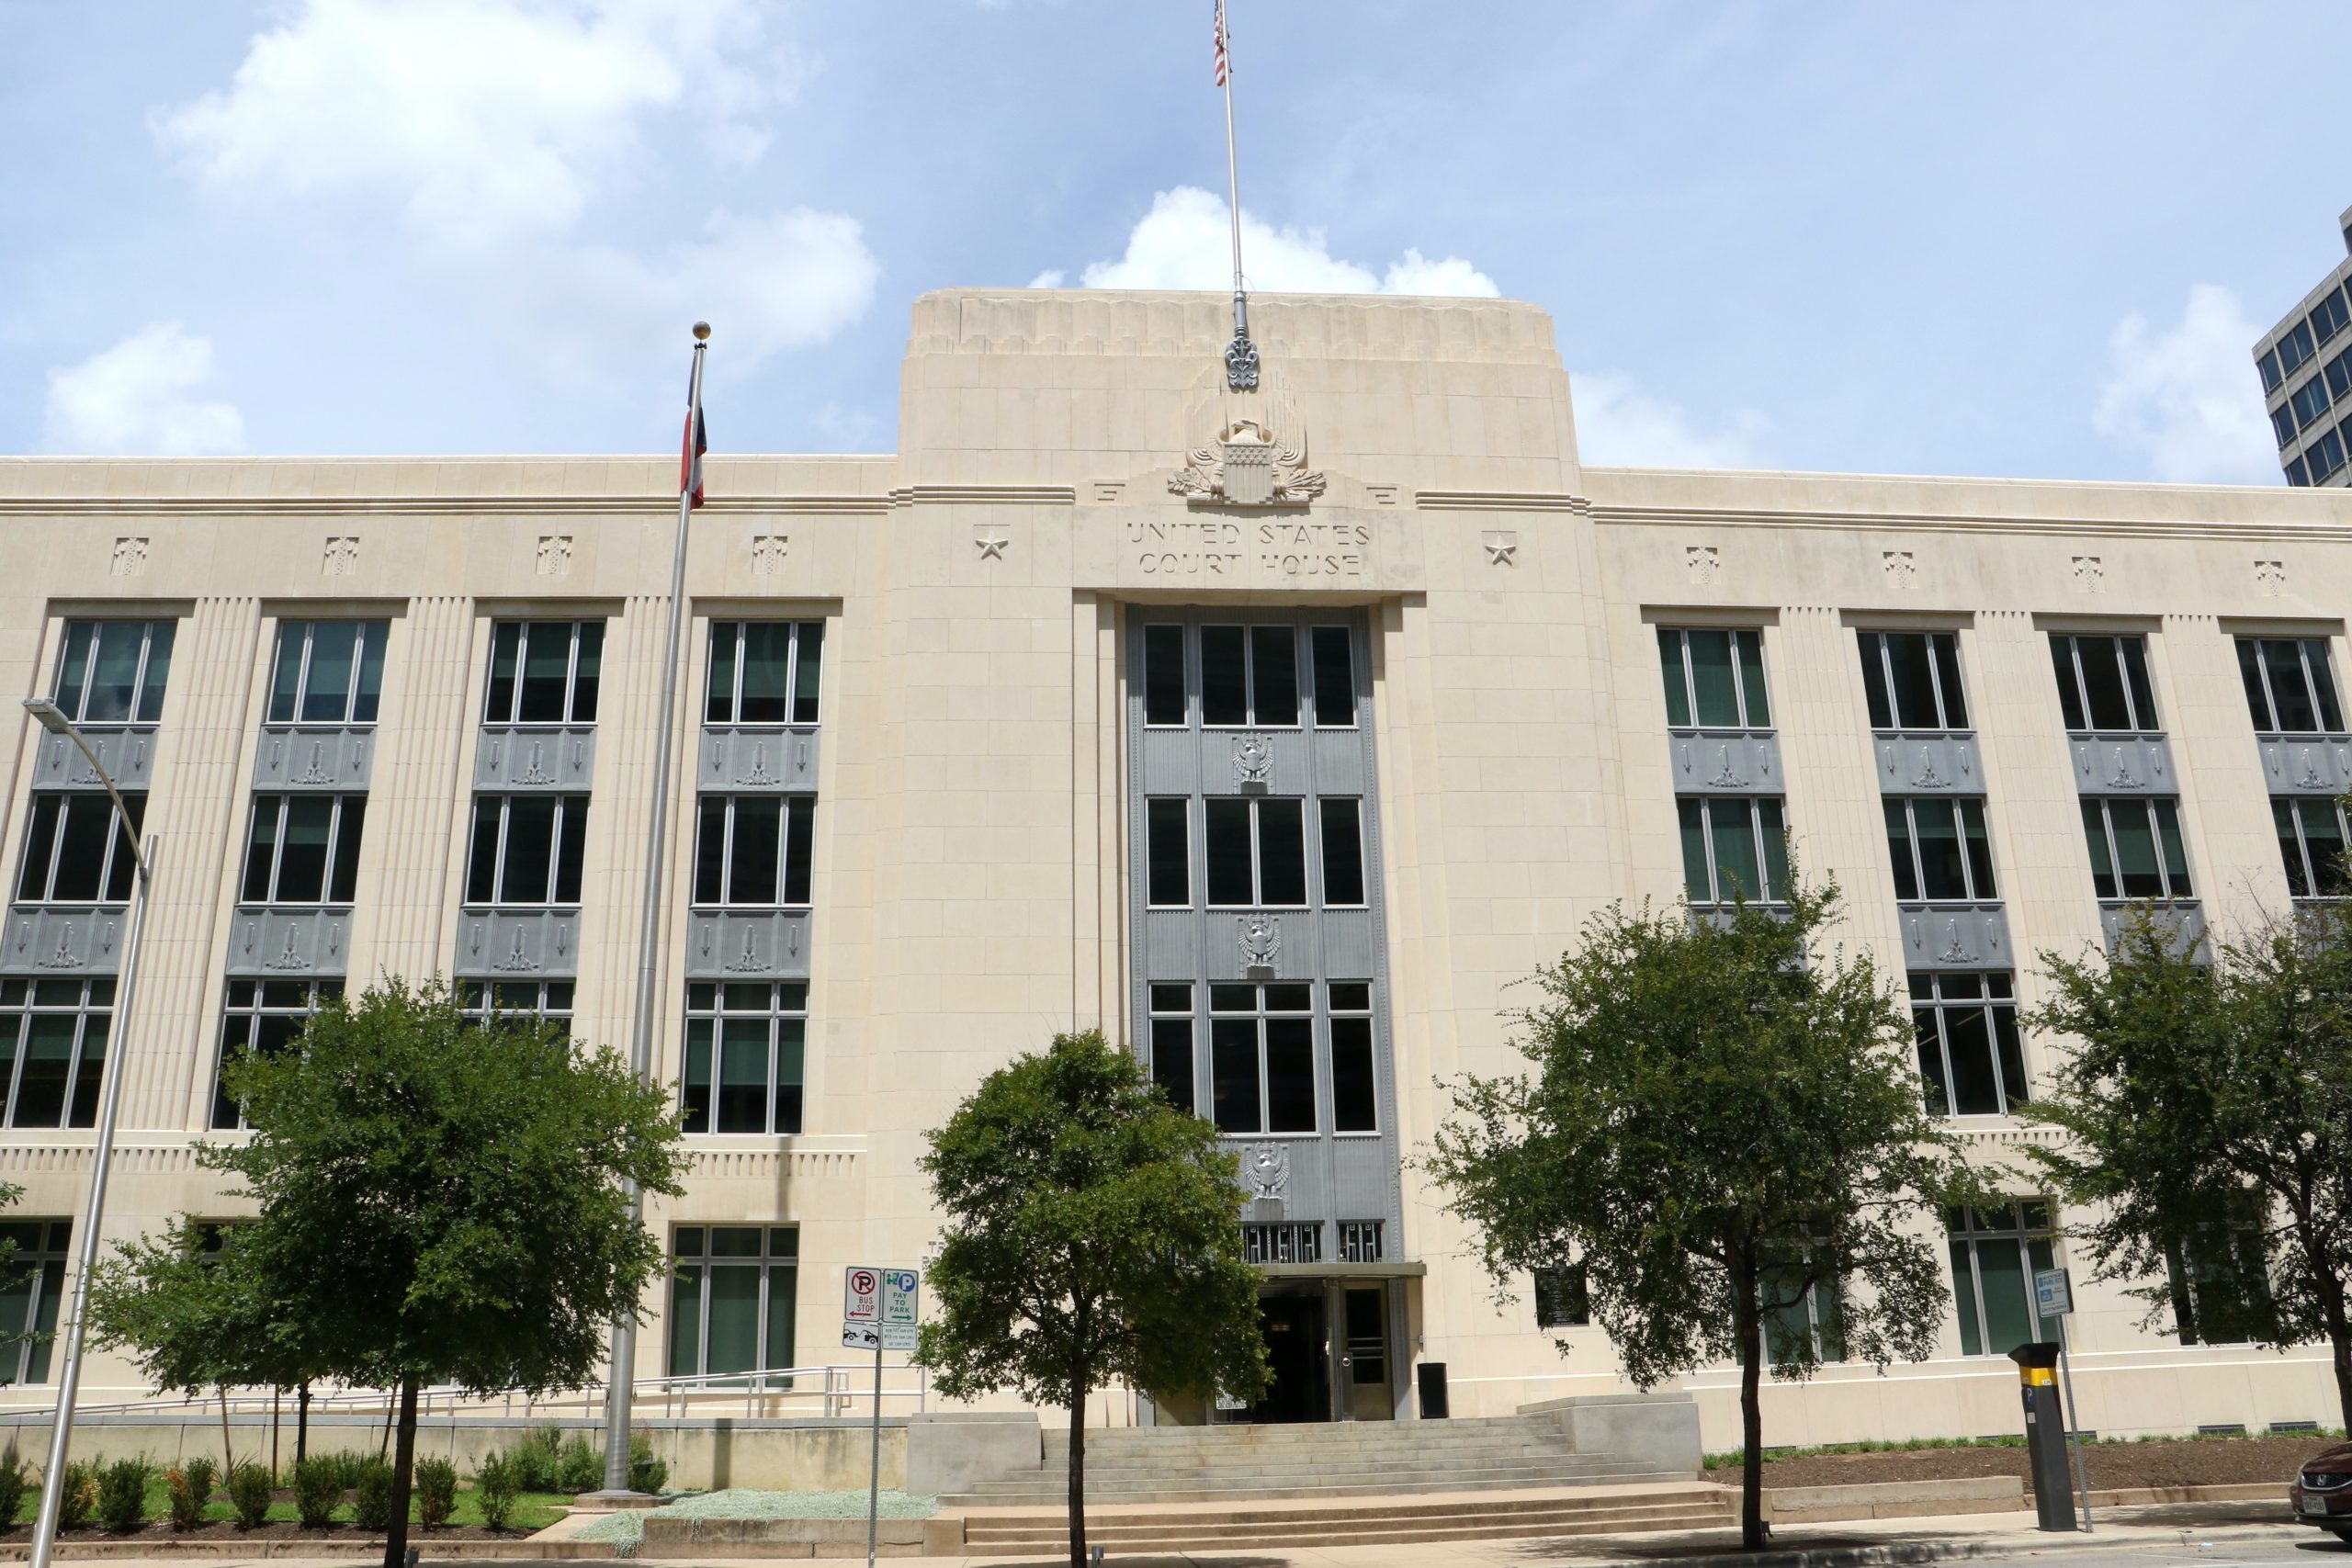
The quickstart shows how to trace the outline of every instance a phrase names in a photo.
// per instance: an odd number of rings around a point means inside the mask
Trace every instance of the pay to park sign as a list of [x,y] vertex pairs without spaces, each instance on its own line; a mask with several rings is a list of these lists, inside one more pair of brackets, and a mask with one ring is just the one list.
[[916,1270],[854,1265],[844,1270],[844,1303],[842,1343],[844,1347],[861,1349],[911,1350],[915,1348],[919,1302],[919,1275]]

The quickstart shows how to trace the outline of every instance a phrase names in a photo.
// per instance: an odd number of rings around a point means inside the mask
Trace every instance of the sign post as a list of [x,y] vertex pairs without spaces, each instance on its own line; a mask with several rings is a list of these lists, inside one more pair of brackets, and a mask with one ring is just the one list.
[[910,1350],[915,1348],[919,1302],[919,1275],[915,1270],[854,1265],[844,1271],[843,1347],[856,1348],[871,1348],[875,1355],[869,1481],[868,1566],[873,1568],[877,1551],[879,1450],[881,1424],[883,1354],[885,1348]]
[[2058,1359],[2065,1410],[2067,1443],[2075,1474],[2083,1533],[2093,1532],[2086,1473],[2081,1454],[2079,1436],[2080,1418],[2072,1390],[2070,1363],[2066,1352],[2066,1318],[2072,1311],[2070,1277],[2064,1269],[2037,1270],[2034,1275],[2037,1311],[2042,1318],[2053,1320],[2057,1325]]

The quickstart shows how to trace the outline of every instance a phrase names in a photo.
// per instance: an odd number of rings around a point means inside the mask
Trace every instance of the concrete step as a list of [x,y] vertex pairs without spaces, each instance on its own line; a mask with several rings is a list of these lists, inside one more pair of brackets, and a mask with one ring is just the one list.
[[[1240,1423],[1180,1427],[1123,1427],[1089,1431],[1087,1448],[1130,1448],[1158,1451],[1184,1447],[1216,1448],[1265,1444],[1319,1448],[1349,1444],[1389,1444],[1417,1448],[1487,1440],[1521,1440],[1539,1437],[1556,1442],[1566,1440],[1560,1426],[1549,1417],[1501,1416],[1420,1422]],[[1045,1446],[1051,1450],[1067,1450],[1068,1430],[1057,1428],[1043,1433]]]
[[[1498,1446],[1491,1449],[1464,1450],[1437,1454],[1365,1452],[1318,1455],[1283,1453],[1262,1456],[1212,1454],[1173,1456],[1157,1461],[1136,1455],[1098,1456],[1088,1451],[1084,1467],[1088,1474],[1185,1474],[1216,1472],[1241,1474],[1311,1473],[1337,1469],[1414,1469],[1478,1467],[1502,1463],[1558,1462],[1600,1472],[1628,1462],[1614,1454],[1578,1453],[1571,1450]],[[1068,1471],[1068,1456],[1055,1456],[1047,1463],[1057,1473]]]
[[[1368,1502],[1335,1504],[1285,1503],[1208,1508],[1101,1508],[1091,1513],[1089,1525],[1115,1529],[1160,1529],[1173,1523],[1207,1528],[1302,1527],[1356,1522],[1375,1516],[1402,1520],[1454,1520],[1468,1517],[1498,1517],[1530,1514],[1601,1516],[1661,1507],[1695,1507],[1706,1512],[1733,1508],[1736,1495],[1729,1489],[1703,1483],[1672,1483],[1584,1492],[1527,1490],[1500,1491],[1472,1497],[1389,1496]],[[990,1512],[967,1515],[967,1530],[1060,1528],[1066,1517],[1062,1509],[1031,1512]]]
[[[1630,1471],[1597,1478],[1537,1476],[1505,1478],[1448,1476],[1444,1474],[1388,1472],[1377,1480],[1344,1480],[1323,1485],[1171,1487],[1110,1490],[1086,1489],[1090,1504],[1185,1504],[1384,1496],[1404,1494],[1476,1493],[1525,1487],[1681,1482],[1690,1480],[1687,1472]],[[1012,1488],[960,1494],[941,1498],[942,1506],[949,1508],[1050,1506],[1066,1499],[1066,1486],[1043,1483],[1031,1489]]]

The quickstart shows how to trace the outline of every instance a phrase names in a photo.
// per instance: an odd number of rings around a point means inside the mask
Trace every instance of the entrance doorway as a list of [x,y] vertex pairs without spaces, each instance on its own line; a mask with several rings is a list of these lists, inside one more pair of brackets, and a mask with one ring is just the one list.
[[1306,1292],[1264,1293],[1261,1299],[1261,1329],[1265,1340],[1272,1379],[1266,1393],[1245,1417],[1253,1422],[1285,1423],[1329,1421],[1332,1416],[1327,1314],[1324,1294],[1318,1286]]

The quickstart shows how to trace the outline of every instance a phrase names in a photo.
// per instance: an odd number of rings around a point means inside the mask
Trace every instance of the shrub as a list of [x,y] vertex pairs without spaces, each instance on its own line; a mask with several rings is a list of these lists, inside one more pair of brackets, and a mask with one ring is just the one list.
[[381,1462],[373,1455],[363,1451],[345,1450],[333,1453],[310,1454],[306,1461],[322,1467],[323,1473],[332,1477],[337,1488],[344,1491],[356,1490],[362,1476],[369,1467]]
[[257,1463],[249,1461],[233,1466],[227,1476],[226,1489],[239,1529],[250,1530],[266,1523],[272,1501],[273,1481],[268,1470]]
[[440,1528],[447,1524],[453,1511],[458,1481],[455,1466],[449,1460],[436,1458],[420,1458],[413,1464],[413,1483],[422,1525],[428,1529]]
[[203,1522],[204,1500],[198,1496],[186,1468],[175,1466],[166,1469],[164,1477],[166,1495],[167,1516],[174,1531],[187,1531],[199,1528]]
[[560,1427],[550,1424],[528,1433],[507,1455],[514,1468],[514,1479],[520,1492],[556,1492],[560,1486],[563,1444]]
[[0,1529],[14,1525],[24,1497],[30,1487],[29,1469],[20,1454],[17,1442],[11,1438],[4,1450],[0,1450]]
[[629,1451],[628,1483],[633,1491],[651,1495],[659,1495],[665,1485],[668,1474],[667,1463],[656,1455],[649,1431],[640,1428],[632,1434]]
[[518,1459],[518,1453],[492,1452],[481,1461],[474,1477],[475,1497],[487,1529],[504,1529],[522,1490],[521,1477],[524,1467]]
[[327,1526],[343,1495],[341,1467],[331,1455],[300,1461],[292,1468],[291,1482],[299,1521],[304,1529],[320,1529]]
[[590,1444],[585,1436],[575,1434],[563,1447],[560,1452],[555,1491],[574,1495],[596,1490],[603,1484],[603,1458]]
[[393,1497],[394,1475],[391,1467],[380,1462],[372,1462],[361,1471],[354,1489],[354,1519],[364,1530],[379,1531],[386,1529],[390,1522]]
[[185,1461],[181,1467],[199,1513],[209,1504],[220,1480],[220,1466],[208,1456],[198,1455]]
[[122,1534],[136,1531],[145,1520],[145,1490],[153,1467],[144,1457],[119,1460],[99,1469],[96,1488],[96,1509],[102,1524],[108,1532]]
[[62,1530],[83,1528],[88,1524],[97,1503],[97,1467],[93,1461],[75,1461],[66,1464],[61,1489],[56,1528]]

